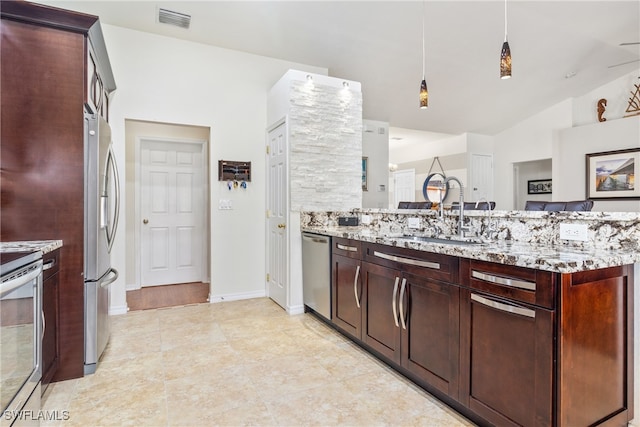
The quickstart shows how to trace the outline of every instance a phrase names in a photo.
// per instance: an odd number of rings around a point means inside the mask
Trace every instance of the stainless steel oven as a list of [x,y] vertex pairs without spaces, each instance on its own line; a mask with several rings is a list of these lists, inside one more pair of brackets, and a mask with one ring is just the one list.
[[41,365],[41,343],[44,319],[42,313],[42,253],[36,252],[0,253],[0,404],[3,410],[0,425],[22,426],[27,425],[39,425]]

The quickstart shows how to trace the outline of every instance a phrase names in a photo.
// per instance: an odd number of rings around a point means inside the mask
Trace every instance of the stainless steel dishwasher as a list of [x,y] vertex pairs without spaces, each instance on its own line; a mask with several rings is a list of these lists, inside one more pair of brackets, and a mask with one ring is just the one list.
[[304,305],[326,319],[331,321],[331,264],[330,260],[331,250],[331,238],[327,236],[304,232],[302,232],[303,296]]

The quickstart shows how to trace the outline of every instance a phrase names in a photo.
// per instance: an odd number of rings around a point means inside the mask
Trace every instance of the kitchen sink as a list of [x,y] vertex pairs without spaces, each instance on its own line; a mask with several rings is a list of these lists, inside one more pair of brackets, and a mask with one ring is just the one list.
[[397,238],[406,240],[431,243],[435,243],[457,245],[476,245],[484,243],[484,242],[477,238],[473,238],[456,236],[430,237],[426,236],[420,236],[404,235]]

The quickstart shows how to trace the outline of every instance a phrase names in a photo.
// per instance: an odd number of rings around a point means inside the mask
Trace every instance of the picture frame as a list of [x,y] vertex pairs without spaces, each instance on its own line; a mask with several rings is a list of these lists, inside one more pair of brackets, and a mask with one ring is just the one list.
[[527,180],[527,194],[552,194],[552,179],[542,179],[538,180]]
[[368,191],[368,178],[367,174],[368,170],[368,157],[362,157],[362,191]]
[[618,150],[586,154],[586,197],[589,199],[599,199],[622,200],[640,199],[640,189],[635,183],[635,177],[638,173],[640,168],[640,148]]

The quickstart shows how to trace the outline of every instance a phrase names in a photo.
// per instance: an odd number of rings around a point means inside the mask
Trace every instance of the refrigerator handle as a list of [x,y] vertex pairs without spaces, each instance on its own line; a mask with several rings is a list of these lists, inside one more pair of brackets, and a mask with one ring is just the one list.
[[110,268],[109,272],[106,274],[114,274],[111,278],[100,283],[100,287],[105,287],[116,281],[118,279],[119,275],[118,271],[114,268]]
[[[110,146],[107,161],[107,173],[111,170],[113,175],[115,192],[114,197],[114,213],[113,222],[110,229],[106,228],[106,234],[108,246],[108,251],[110,252],[113,245],[118,224],[120,201],[120,186],[118,170],[112,146]],[[104,196],[100,200],[104,200],[102,209],[103,218],[107,218],[108,214],[108,207]],[[105,188],[103,194],[107,194],[108,188]],[[107,180],[105,180],[105,187],[107,184]]]

